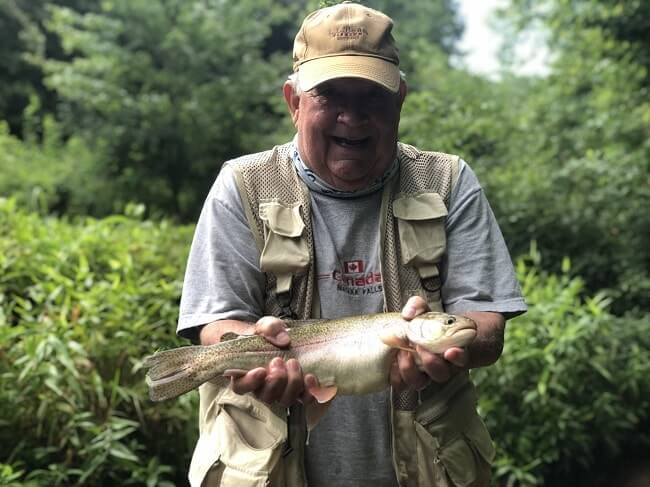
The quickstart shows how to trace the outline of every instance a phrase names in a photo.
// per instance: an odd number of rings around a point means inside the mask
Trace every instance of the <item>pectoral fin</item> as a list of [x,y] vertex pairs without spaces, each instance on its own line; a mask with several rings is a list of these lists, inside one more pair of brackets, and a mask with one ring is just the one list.
[[380,331],[379,335],[382,342],[392,348],[400,349],[405,350],[411,352],[415,352],[415,351],[406,335],[397,333],[395,329],[391,327],[386,327]]

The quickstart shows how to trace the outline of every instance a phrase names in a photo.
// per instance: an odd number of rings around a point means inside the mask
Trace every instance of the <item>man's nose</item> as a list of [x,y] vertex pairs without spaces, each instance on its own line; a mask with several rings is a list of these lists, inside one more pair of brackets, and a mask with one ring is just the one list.
[[368,113],[364,101],[358,98],[354,99],[350,98],[343,101],[339,106],[337,120],[339,123],[343,123],[350,126],[356,126],[365,124],[368,120]]

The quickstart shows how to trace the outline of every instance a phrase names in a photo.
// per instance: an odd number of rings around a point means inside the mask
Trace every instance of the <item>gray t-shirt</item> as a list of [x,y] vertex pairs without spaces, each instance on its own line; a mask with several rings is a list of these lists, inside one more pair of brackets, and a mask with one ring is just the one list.
[[[198,222],[188,261],[181,303],[178,333],[188,337],[194,327],[221,319],[257,320],[263,313],[265,279],[259,268],[259,253],[244,213],[231,168],[225,164],[209,194]],[[515,277],[510,257],[491,209],[473,172],[461,161],[459,180],[452,192],[446,226],[448,249],[441,266],[443,307],[452,314],[467,311],[497,311],[509,317],[523,312],[526,308]],[[358,198],[342,199],[311,191],[312,219],[318,289],[322,318],[328,318],[383,311],[382,281],[379,264],[379,213],[381,190]],[[362,396],[336,397],[326,415],[312,432],[306,451],[306,466],[310,486],[391,487],[397,485],[391,459],[388,392]]]

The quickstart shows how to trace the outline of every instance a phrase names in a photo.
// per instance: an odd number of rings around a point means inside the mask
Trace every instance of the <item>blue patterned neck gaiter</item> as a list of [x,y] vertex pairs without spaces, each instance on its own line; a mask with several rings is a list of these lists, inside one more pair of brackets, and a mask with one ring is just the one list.
[[398,173],[399,169],[399,161],[397,157],[383,175],[377,178],[365,188],[355,191],[344,191],[335,188],[323,180],[311,169],[302,161],[297,146],[297,136],[292,142],[290,149],[290,153],[297,173],[309,188],[311,190],[329,196],[341,198],[355,198],[370,194],[382,188],[384,184]]

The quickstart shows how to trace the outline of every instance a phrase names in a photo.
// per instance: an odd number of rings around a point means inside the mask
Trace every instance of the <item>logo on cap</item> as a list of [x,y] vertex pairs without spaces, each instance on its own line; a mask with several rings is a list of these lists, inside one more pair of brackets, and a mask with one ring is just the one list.
[[354,27],[345,25],[335,31],[330,31],[329,36],[337,40],[346,40],[357,39],[364,36],[369,35],[366,29],[362,27]]

